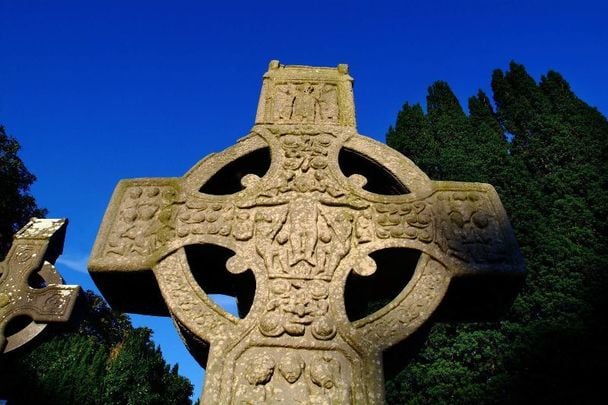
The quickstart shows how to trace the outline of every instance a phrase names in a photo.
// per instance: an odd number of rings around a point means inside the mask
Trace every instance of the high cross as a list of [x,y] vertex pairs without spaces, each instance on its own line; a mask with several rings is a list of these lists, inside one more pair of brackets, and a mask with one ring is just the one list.
[[[346,65],[330,68],[282,65],[273,60],[264,78],[255,124],[249,134],[227,150],[204,158],[182,178],[154,178],[123,180],[118,184],[100,229],[89,264],[90,272],[112,306],[128,311],[171,315],[189,349],[206,368],[203,404],[251,403],[383,403],[383,351],[407,338],[431,316],[442,300],[452,279],[474,276],[522,274],[523,265],[511,227],[495,190],[488,184],[432,181],[405,156],[356,132],[352,82]],[[406,286],[378,311],[358,317],[351,314],[343,292],[350,278],[366,281],[377,269],[374,255],[399,248],[416,252],[413,274]],[[228,314],[208,296],[217,291],[238,296],[241,318]],[[391,274],[407,273],[407,263],[390,262]]]
[[[0,350],[6,353],[23,345],[43,331],[49,322],[64,322],[69,319],[79,292],[79,287],[74,285],[62,285],[63,281],[53,264],[62,251],[67,223],[67,219],[43,219],[33,218],[14,235],[13,243],[4,261],[0,263]],[[13,330],[7,332],[7,327],[13,320],[19,324]],[[29,320],[21,325],[17,321],[18,317]]]

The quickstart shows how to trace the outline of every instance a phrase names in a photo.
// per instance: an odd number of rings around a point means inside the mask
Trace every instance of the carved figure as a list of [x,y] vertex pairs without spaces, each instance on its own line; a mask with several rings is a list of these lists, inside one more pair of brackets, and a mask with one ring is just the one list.
[[315,122],[318,109],[318,102],[316,98],[316,90],[313,84],[304,83],[306,84],[301,84],[296,87],[297,91],[293,106],[293,119],[298,122],[307,123]]
[[253,358],[247,366],[245,373],[245,377],[249,385],[243,384],[237,388],[236,395],[236,403],[239,405],[253,405],[266,403],[270,396],[267,384],[269,383],[274,373],[275,367],[275,363],[273,359],[267,355],[263,355],[258,358]]
[[290,202],[288,218],[289,231],[288,232],[291,249],[289,257],[289,265],[294,266],[303,260],[313,267],[317,264],[314,255],[316,245],[318,240],[317,233],[317,224],[318,212],[316,204],[306,197],[297,197]]
[[285,210],[277,209],[269,213],[256,212],[255,217],[255,226],[256,248],[257,253],[264,259],[264,264],[269,271],[285,272],[285,261],[286,253],[282,250],[278,248],[277,244],[284,244],[285,240],[283,235],[278,238],[278,234],[281,230],[285,221]]
[[281,85],[276,87],[275,98],[275,103],[274,105],[275,111],[274,115],[276,120],[280,122],[287,121],[291,119],[292,115],[294,100],[296,96],[296,92],[294,86],[289,84]]
[[310,368],[310,379],[317,388],[315,394],[311,398],[311,402],[315,404],[324,404],[337,405],[350,403],[350,397],[347,389],[340,381],[340,362],[329,356],[324,357],[316,357]]
[[271,404],[305,404],[310,396],[309,388],[303,377],[305,366],[303,359],[297,354],[293,353],[288,353],[278,364],[279,371],[283,379],[282,383],[277,383],[273,385],[273,395]]
[[320,105],[321,115],[323,121],[333,123],[337,121],[338,117],[338,103],[336,91],[335,86],[327,84],[326,83],[323,87],[319,101]]

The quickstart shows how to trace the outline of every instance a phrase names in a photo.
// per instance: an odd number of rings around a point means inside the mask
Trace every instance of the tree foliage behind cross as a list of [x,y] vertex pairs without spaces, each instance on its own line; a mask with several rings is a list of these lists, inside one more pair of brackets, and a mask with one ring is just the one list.
[[602,376],[608,368],[608,332],[605,320],[607,307],[608,229],[608,121],[599,111],[577,98],[560,74],[550,71],[537,83],[520,64],[512,62],[507,72],[496,70],[491,79],[496,112],[488,96],[481,92],[469,99],[467,116],[446,82],[436,82],[429,88],[426,114],[420,105],[405,104],[387,135],[387,143],[409,157],[434,179],[488,182],[496,187],[510,217],[526,260],[528,273],[524,287],[511,309],[501,321],[463,324],[439,323],[432,327],[421,351],[412,357],[404,370],[387,382],[387,398],[392,403],[593,403],[600,390]]
[[[151,330],[144,328],[133,328],[128,316],[111,310],[102,298],[89,291],[81,295],[71,319],[67,324],[49,325],[42,335],[19,350],[0,356],[0,399],[8,399],[10,404],[29,404],[33,403],[64,404],[190,404],[193,387],[189,380],[179,375],[177,365],[170,367],[164,360],[160,351],[151,340]],[[0,126],[0,257],[4,257],[10,247],[13,234],[33,216],[42,217],[47,211],[39,208],[29,189],[35,179],[18,156],[19,142],[5,133],[4,127]]]
[[30,173],[18,155],[20,146],[16,139],[7,135],[4,127],[0,124],[0,260],[4,258],[12,242],[13,234],[24,225],[32,217],[42,217],[46,216],[46,210],[38,207],[34,198],[28,190],[36,179],[34,175]]
[[145,328],[133,328],[128,317],[110,309],[102,298],[87,290],[81,297],[75,312],[67,325],[51,325],[42,336],[23,350],[7,354],[0,363],[0,398],[8,398],[11,404],[47,403],[54,404],[189,404],[193,387],[189,381],[178,374],[178,366],[169,366],[164,360],[159,347],[155,346],[151,339],[152,330]]

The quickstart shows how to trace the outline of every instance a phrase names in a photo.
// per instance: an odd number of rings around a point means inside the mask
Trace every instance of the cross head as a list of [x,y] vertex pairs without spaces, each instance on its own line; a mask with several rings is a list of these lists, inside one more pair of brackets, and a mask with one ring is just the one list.
[[[285,66],[273,60],[264,78],[255,124],[249,134],[227,150],[204,158],[182,178],[152,178],[123,180],[117,186],[99,232],[88,268],[111,305],[123,310],[172,316],[190,350],[207,368],[202,402],[210,404],[275,403],[384,403],[383,351],[407,338],[428,319],[442,301],[452,279],[491,275],[522,275],[524,266],[514,236],[496,191],[488,184],[432,181],[405,156],[376,141],[357,134],[351,78],[346,64],[333,68]],[[388,249],[407,249],[418,253],[410,281],[390,302],[371,313],[354,320],[349,314],[344,295],[348,277],[369,277],[376,271],[375,252]],[[226,283],[240,299],[241,318],[226,312],[208,296]],[[405,271],[405,263],[391,263],[391,272]],[[227,269],[223,275],[211,271],[217,261]]]
[[[64,322],[69,319],[79,292],[79,287],[74,285],[63,285],[63,281],[53,264],[62,251],[67,223],[66,219],[44,219],[32,218],[24,227],[15,234],[13,243],[5,259],[0,264],[0,349],[5,353],[20,347],[41,333],[50,322]],[[17,322],[18,317],[27,321],[18,325],[12,330],[7,330],[7,326],[13,321]]]

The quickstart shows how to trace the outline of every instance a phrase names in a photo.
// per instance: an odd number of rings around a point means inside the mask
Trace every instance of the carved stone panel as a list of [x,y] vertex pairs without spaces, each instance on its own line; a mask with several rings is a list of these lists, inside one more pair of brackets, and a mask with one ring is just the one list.
[[[203,402],[211,404],[238,403],[383,403],[382,351],[406,339],[430,317],[445,295],[451,280],[458,276],[523,275],[523,262],[502,205],[492,186],[478,183],[434,182],[401,154],[356,132],[351,79],[344,64],[335,69],[284,65],[272,61],[263,83],[256,123],[249,135],[225,151],[203,159],[182,178],[125,180],[118,185],[101,227],[88,267],[95,280],[117,279],[115,283],[99,283],[101,289],[111,295],[128,273],[138,277],[153,274],[169,313],[173,317],[190,349],[207,368]],[[349,321],[343,292],[349,275],[370,276],[377,270],[371,254],[387,248],[405,248],[421,252],[410,282],[386,306],[360,319]],[[188,256],[190,246],[215,245],[234,252],[224,265],[231,276],[251,272],[255,280],[252,305],[244,319],[237,318],[214,304],[194,275],[210,271],[211,256],[194,262]],[[368,191],[366,171],[351,167],[346,177],[339,156],[345,151],[361,158],[399,184],[402,194],[386,195]],[[233,193],[207,194],[205,185],[236,166],[242,189]],[[265,174],[239,163],[262,150],[269,150],[271,164]],[[149,290],[134,293],[118,303],[127,305],[159,295]],[[392,271],[405,271],[402,263],[392,263]]]
[[287,403],[320,404],[334,404],[338,405],[352,403],[352,380],[358,376],[353,376],[353,368],[348,358],[338,351],[332,352],[316,350],[303,350],[295,349],[287,353],[279,348],[270,346],[249,348],[239,356],[234,374],[233,385],[231,396],[234,404],[264,404]]

